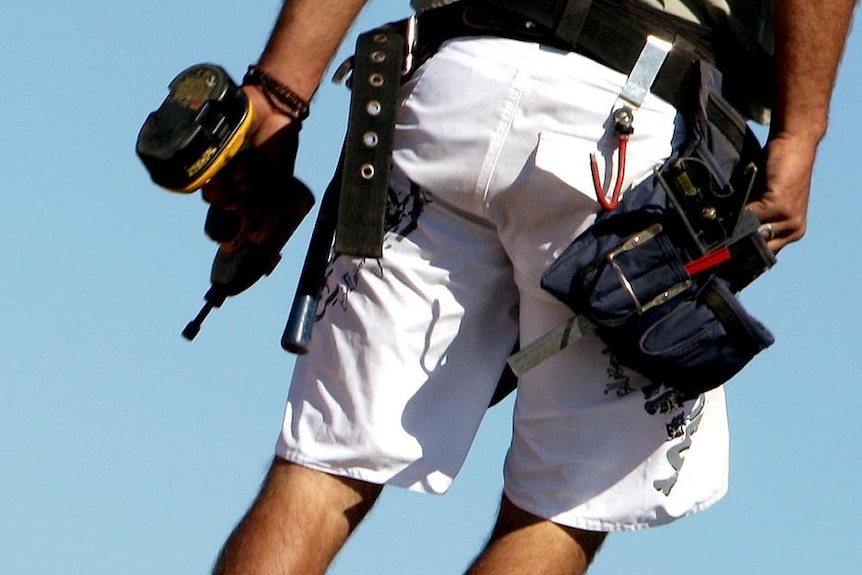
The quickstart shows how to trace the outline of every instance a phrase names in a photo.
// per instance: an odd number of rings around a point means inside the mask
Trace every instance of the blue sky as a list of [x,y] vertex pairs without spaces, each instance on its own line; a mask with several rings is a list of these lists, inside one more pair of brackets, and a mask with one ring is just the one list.
[[[223,540],[252,498],[271,457],[293,359],[278,346],[310,229],[310,217],[284,251],[284,260],[274,274],[212,314],[194,344],[178,334],[201,304],[215,247],[201,232],[205,207],[198,195],[178,196],[154,188],[133,152],[140,122],[164,98],[167,82],[182,68],[201,61],[219,62],[238,78],[259,53],[279,3],[188,0],[129,3],[104,0],[11,2],[0,7],[0,126],[2,181],[0,273],[0,572],[21,575],[206,574]],[[665,528],[611,537],[596,562],[593,574],[851,573],[859,568],[854,534],[862,508],[859,491],[862,440],[859,336],[862,316],[860,281],[858,105],[862,94],[862,34],[852,34],[834,100],[831,131],[822,146],[815,178],[808,238],[782,253],[778,266],[744,293],[746,306],[775,332],[778,341],[728,386],[733,435],[731,493],[712,510]],[[500,467],[508,440],[510,401],[490,412],[467,465],[450,493],[440,498],[389,490],[335,564],[332,575],[459,574],[478,548],[493,520],[501,484]],[[319,196],[329,178],[345,126],[347,91],[327,84],[320,89],[304,131],[297,173]],[[353,32],[405,15],[407,2],[375,0]]]

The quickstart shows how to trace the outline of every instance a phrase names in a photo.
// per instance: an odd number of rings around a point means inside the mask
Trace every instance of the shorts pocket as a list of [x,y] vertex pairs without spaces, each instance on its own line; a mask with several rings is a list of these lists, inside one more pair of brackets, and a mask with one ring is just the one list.
[[553,176],[568,187],[581,194],[597,205],[588,162],[589,154],[595,150],[595,141],[574,135],[550,131],[544,131],[539,134],[539,138],[535,153],[534,163],[536,168]]

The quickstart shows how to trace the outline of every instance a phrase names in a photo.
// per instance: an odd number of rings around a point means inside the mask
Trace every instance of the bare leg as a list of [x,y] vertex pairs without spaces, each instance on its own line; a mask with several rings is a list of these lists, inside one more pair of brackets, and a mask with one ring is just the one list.
[[583,575],[604,540],[606,533],[587,531],[561,526],[523,511],[514,505],[504,496],[496,526],[488,544],[466,575]]
[[323,575],[336,554],[377,499],[383,486],[338,477],[305,468],[276,458],[271,467],[258,497],[228,539],[217,560],[213,575]]

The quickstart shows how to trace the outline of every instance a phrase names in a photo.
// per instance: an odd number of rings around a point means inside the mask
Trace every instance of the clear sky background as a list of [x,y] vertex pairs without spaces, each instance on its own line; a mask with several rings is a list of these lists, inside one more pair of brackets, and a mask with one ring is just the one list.
[[[184,67],[202,61],[218,62],[238,79],[260,51],[279,3],[218,0],[123,2],[104,0],[6,0],[0,10],[0,335],[0,573],[14,575],[206,574],[224,538],[250,502],[270,460],[294,359],[278,346],[312,223],[310,217],[287,247],[277,272],[212,314],[194,344],[178,334],[202,303],[215,246],[201,232],[206,208],[198,195],[174,195],[153,187],[133,151],[143,118],[163,100],[169,80]],[[745,304],[777,335],[777,342],[728,386],[733,435],[731,492],[712,510],[665,528],[610,537],[594,566],[593,574],[858,573],[862,427],[860,257],[859,103],[862,98],[862,35],[858,29],[850,41],[834,100],[831,129],[819,156],[807,239],[781,253],[779,265],[744,293]],[[433,575],[461,573],[483,541],[496,511],[512,400],[490,411],[465,470],[443,498],[389,490],[338,560],[332,575]],[[323,85],[305,127],[297,172],[320,197],[333,167],[344,128],[348,95],[344,87]],[[407,2],[373,1],[353,32],[406,15]]]

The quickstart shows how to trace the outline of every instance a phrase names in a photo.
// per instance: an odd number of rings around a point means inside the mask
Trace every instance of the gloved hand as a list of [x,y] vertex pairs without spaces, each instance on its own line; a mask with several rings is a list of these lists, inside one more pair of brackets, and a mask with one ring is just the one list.
[[314,199],[310,191],[293,177],[300,124],[273,110],[264,96],[254,87],[245,87],[253,112],[252,126],[246,147],[231,160],[214,178],[203,187],[202,196],[210,205],[205,225],[206,234],[220,244],[220,250],[230,254],[246,243],[258,246],[277,262],[278,252],[313,205]]

